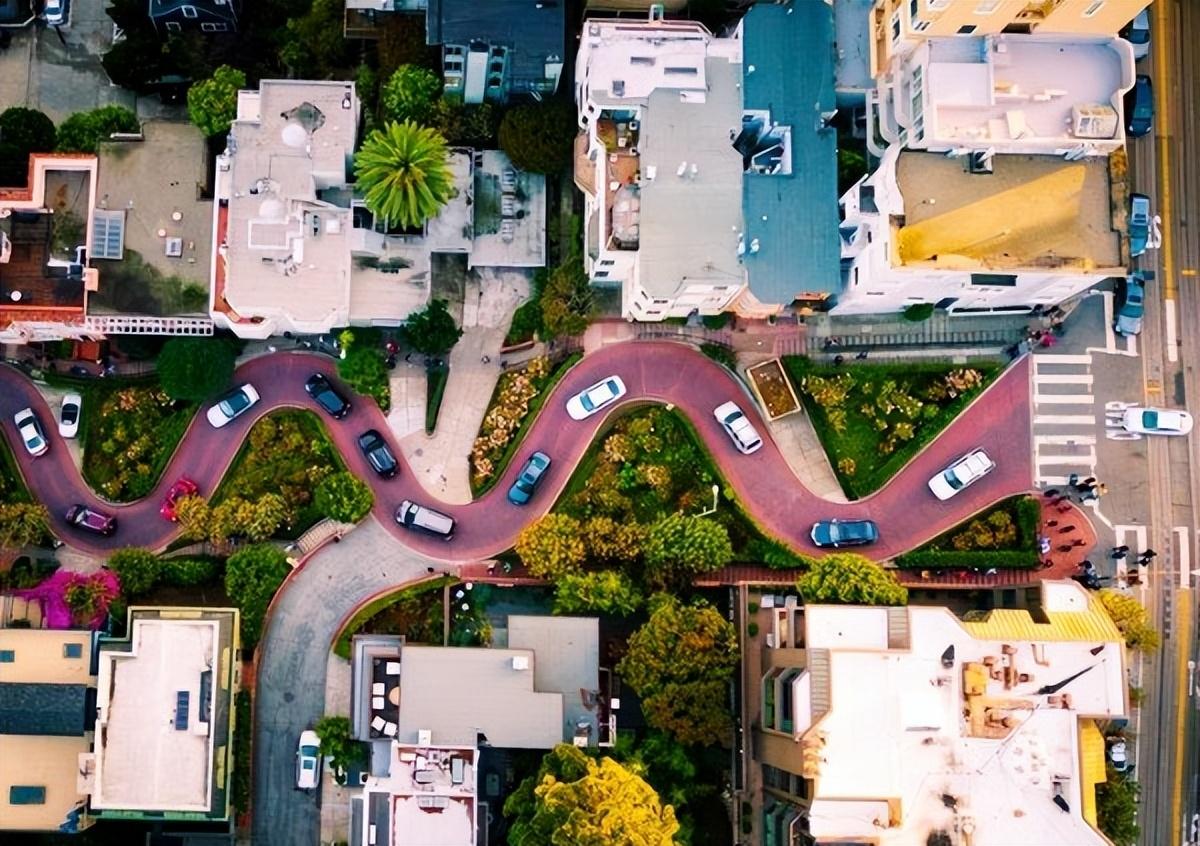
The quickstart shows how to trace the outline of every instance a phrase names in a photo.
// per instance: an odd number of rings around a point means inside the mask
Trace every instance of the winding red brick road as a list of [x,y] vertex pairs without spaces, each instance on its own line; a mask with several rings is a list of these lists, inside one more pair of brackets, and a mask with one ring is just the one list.
[[[545,406],[503,479],[488,494],[466,506],[441,506],[403,465],[396,479],[383,481],[370,472],[354,441],[368,427],[388,432],[383,415],[367,400],[358,398],[351,413],[340,422],[321,416],[350,469],[371,483],[376,493],[376,514],[405,545],[450,563],[489,558],[511,547],[520,529],[549,509],[602,424],[601,415],[578,423],[567,417],[566,398],[609,374],[620,374],[629,389],[625,403],[650,400],[673,404],[690,417],[743,506],[764,529],[807,553],[813,551],[807,535],[814,520],[868,517],[878,523],[882,537],[870,554],[882,560],[909,549],[1001,498],[1029,490],[1032,486],[1031,419],[1028,357],[1014,364],[946,430],[881,490],[865,500],[847,504],[828,503],[801,486],[772,441],[750,457],[738,454],[710,412],[722,402],[734,398],[751,417],[757,416],[756,406],[738,380],[691,347],[668,342],[633,342],[609,346],[585,358],[567,374]],[[307,375],[319,371],[334,377],[336,367],[329,359],[305,353],[277,353],[252,360],[238,369],[235,380],[254,384],[263,400],[248,414],[217,431],[198,413],[153,494],[128,506],[103,503],[84,484],[54,426],[55,417],[33,384],[15,369],[0,367],[0,425],[34,496],[51,510],[55,532],[71,545],[97,554],[123,546],[163,547],[177,531],[157,514],[165,489],[182,474],[197,480],[204,495],[213,491],[254,421],[272,410],[289,406],[316,409],[302,388]],[[985,447],[998,465],[995,471],[948,502],[937,501],[926,487],[927,479],[976,445]],[[454,540],[445,542],[403,531],[390,518],[397,503],[407,498],[439,508],[459,521]],[[555,461],[532,504],[521,509],[506,502],[505,491],[530,452],[542,449]],[[64,525],[63,514],[78,501],[118,514],[121,527],[111,539],[86,535]],[[27,405],[36,408],[52,444],[44,457],[30,458],[19,441],[12,422],[13,413]],[[454,408],[442,407],[442,415],[454,414]],[[758,419],[760,433],[768,427]]]

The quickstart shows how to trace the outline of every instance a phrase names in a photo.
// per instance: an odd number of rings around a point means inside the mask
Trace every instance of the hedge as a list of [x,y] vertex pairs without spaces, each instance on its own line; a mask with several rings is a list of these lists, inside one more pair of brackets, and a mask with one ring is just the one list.
[[438,416],[448,379],[449,371],[448,366],[430,366],[426,372],[427,384],[425,430],[427,434],[432,434],[436,428]]
[[1039,556],[1035,551],[1005,550],[945,551],[935,550],[918,550],[896,557],[895,562],[900,569],[926,569],[943,570],[971,568],[980,569],[1029,569],[1039,565]]

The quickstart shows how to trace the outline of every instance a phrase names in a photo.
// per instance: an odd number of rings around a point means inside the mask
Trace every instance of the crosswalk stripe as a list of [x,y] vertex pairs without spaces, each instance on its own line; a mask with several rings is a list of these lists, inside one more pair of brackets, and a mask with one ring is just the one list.
[[1075,445],[1084,446],[1096,444],[1097,440],[1095,436],[1079,434],[1050,434],[1046,435],[1035,435],[1035,443],[1039,445]]
[[1039,374],[1036,378],[1037,384],[1085,384],[1090,386],[1093,381],[1093,376],[1089,374]]
[[1090,405],[1094,403],[1094,397],[1090,394],[1035,394],[1035,403],[1039,405],[1053,404]]
[[1097,422],[1097,418],[1093,415],[1035,415],[1033,422],[1035,426],[1038,425],[1068,425],[1095,426]]
[[1033,356],[1034,360],[1035,369],[1045,366],[1049,366],[1059,364],[1079,364],[1090,365],[1093,357],[1089,354],[1045,354]]

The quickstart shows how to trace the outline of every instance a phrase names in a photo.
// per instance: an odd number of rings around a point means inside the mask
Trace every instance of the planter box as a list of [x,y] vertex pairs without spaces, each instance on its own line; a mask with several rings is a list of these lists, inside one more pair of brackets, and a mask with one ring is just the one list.
[[763,409],[767,419],[773,421],[799,411],[801,407],[799,400],[778,358],[751,367],[746,371],[752,388]]

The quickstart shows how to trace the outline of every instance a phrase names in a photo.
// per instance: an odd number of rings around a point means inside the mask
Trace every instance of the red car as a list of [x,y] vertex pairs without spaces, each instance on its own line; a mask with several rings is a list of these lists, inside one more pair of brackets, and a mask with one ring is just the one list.
[[198,493],[198,487],[196,483],[187,477],[181,477],[170,488],[160,509],[160,515],[165,519],[174,522],[178,519],[175,509],[176,502],[183,497],[194,495]]

